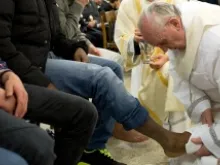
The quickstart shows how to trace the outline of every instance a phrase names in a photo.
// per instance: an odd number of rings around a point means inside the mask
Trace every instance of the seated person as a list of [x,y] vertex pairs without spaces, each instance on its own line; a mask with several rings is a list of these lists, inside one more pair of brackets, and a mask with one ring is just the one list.
[[95,28],[96,24],[96,20],[95,22],[92,18],[91,20],[93,20],[88,22],[83,16],[82,14],[79,21],[81,33],[82,32],[86,34],[86,37],[94,46],[99,47],[103,47],[103,38],[101,30],[99,30]]
[[102,33],[100,27],[100,16],[96,5],[94,1],[93,3],[93,0],[89,0],[89,2],[85,7],[82,14],[79,22],[80,24],[80,28],[82,32],[86,34],[86,36],[95,46],[99,47],[103,47],[103,38]]
[[99,12],[103,11],[101,7],[101,5],[103,2],[103,0],[93,0],[95,3],[97,7]]
[[9,151],[2,148],[0,148],[0,165],[27,165],[26,161],[18,155],[14,153]]
[[[121,55],[115,52],[106,49],[100,48],[95,47],[90,41],[91,40],[87,39],[85,34],[80,31],[79,24],[80,16],[82,13],[84,9],[85,5],[87,5],[88,1],[80,0],[76,0],[71,2],[68,0],[56,0],[58,7],[59,16],[60,20],[60,24],[62,32],[68,39],[81,41],[85,41],[85,42],[88,47],[89,58],[94,58],[91,55],[102,57],[106,59],[114,61],[121,65],[123,65],[123,59]],[[94,59],[91,61],[94,62]]]
[[[88,143],[89,139],[93,132],[96,123],[97,115],[95,107],[88,101],[82,98],[57,91],[32,85],[25,84],[25,88],[20,79],[11,71],[7,69],[6,64],[0,61],[0,81],[3,88],[0,88],[0,146],[19,154],[31,165],[56,165],[74,165],[79,161],[84,149]],[[52,125],[59,129],[56,130],[55,143],[55,154],[54,151],[54,142],[50,136],[44,131],[38,127],[29,123],[22,119],[23,118],[37,122],[41,122]],[[2,154],[0,149],[0,164],[5,163],[4,165],[11,165],[4,161],[6,161],[5,157],[1,160]]]
[[[84,0],[72,1],[72,3],[71,4],[69,0],[59,0],[55,1],[57,2],[59,14],[61,28],[66,37],[70,39],[82,41],[85,41],[87,45],[89,48],[89,53],[94,54],[97,56],[112,60],[117,62],[121,65],[123,63],[122,56],[117,53],[110,51],[106,49],[97,48],[84,36],[86,35],[82,33],[78,27],[78,23],[79,17],[83,9],[86,4]],[[119,139],[131,142],[138,142],[146,140],[146,137],[137,132],[133,130],[128,132],[124,130],[122,126],[118,124],[116,124],[116,126],[113,132],[114,132],[114,136]],[[95,58],[90,55],[89,54],[90,62],[91,63],[98,64],[97,59],[99,62],[102,61],[102,63],[107,63],[106,60],[99,59]],[[123,79],[123,77],[119,75],[119,78]],[[68,16],[72,15],[72,17]]]

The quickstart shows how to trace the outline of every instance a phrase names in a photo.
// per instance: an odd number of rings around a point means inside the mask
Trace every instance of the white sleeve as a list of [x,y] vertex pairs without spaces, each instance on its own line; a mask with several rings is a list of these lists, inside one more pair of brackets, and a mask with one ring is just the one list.
[[213,124],[209,129],[208,127],[207,131],[200,135],[201,138],[204,144],[209,151],[218,158],[220,158],[220,124]]
[[177,73],[175,70],[175,68],[172,61],[173,60],[172,55],[169,55],[170,63],[170,67],[169,72],[172,77],[173,77],[174,83],[174,88],[173,90],[174,94],[184,106],[189,116],[194,123],[196,123],[200,122],[201,116],[204,111],[209,108],[211,108],[211,105],[209,99],[205,93],[201,90],[197,88],[191,84],[187,81],[182,79]]
[[[220,124],[213,124],[206,132],[201,135],[201,138],[204,144],[210,152],[211,152],[218,158],[220,158]],[[218,48],[216,49],[218,50],[213,52],[213,56],[212,63],[210,63],[210,67],[208,68],[211,68],[209,73],[213,79],[213,83],[214,83],[217,85],[219,93],[220,93],[220,75],[219,71],[220,67],[220,49]],[[215,117],[215,121],[218,120],[219,120],[220,114],[216,113],[214,117]],[[217,121],[216,123],[218,123]]]
[[216,58],[217,57],[214,61],[216,62],[214,63],[213,61],[213,68],[212,66],[213,70],[211,72],[213,73],[213,77],[216,84],[217,84],[219,93],[220,93],[220,71],[219,73],[220,69],[219,71],[220,67],[220,56],[219,58],[220,54],[220,49],[218,49],[217,52]]

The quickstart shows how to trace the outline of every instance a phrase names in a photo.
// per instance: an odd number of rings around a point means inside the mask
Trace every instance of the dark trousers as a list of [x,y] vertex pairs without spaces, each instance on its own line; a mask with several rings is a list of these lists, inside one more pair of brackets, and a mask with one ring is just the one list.
[[75,165],[79,161],[84,149],[87,145],[92,134],[93,133],[97,118],[97,113],[95,107],[88,101],[82,98],[57,91],[30,85],[24,85],[28,93],[29,97],[28,111],[25,118],[33,121],[46,123],[55,126],[59,130],[55,136],[55,148],[54,146],[54,142],[44,130],[21,119],[16,118],[0,109],[0,147],[6,148],[19,154],[31,165]]
[[91,43],[97,47],[103,47],[103,39],[102,32],[99,30],[95,28],[90,29],[89,27],[86,32],[86,36],[90,41]]

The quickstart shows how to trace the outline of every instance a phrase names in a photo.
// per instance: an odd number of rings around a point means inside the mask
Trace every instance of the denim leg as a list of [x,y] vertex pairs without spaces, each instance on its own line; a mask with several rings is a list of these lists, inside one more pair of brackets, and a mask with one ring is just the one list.
[[2,148],[0,148],[0,165],[27,165],[26,161],[18,155],[10,151],[6,150]]
[[122,66],[115,62],[110,60],[104,59],[104,58],[91,55],[89,55],[90,63],[99,65],[103,67],[107,67],[111,68],[114,73],[119,77],[119,79],[123,80],[123,71]]
[[[95,105],[98,110],[100,117],[103,121],[108,121],[111,116],[117,121],[122,124],[128,130],[135,128],[142,125],[147,120],[148,114],[146,110],[140,105],[139,101],[127,92],[124,86],[123,81],[119,79],[113,71],[108,67],[101,67],[100,65],[92,64],[88,64],[77,62],[64,60],[54,59],[48,59],[46,66],[46,74],[51,80],[59,89],[69,93],[78,95],[85,98],[92,98]],[[93,136],[96,137],[96,130]]]
[[[115,120],[111,117],[108,119],[104,119],[104,120],[100,117],[98,121],[96,126],[95,133],[92,137],[89,144],[87,148],[88,149],[90,150],[100,148],[98,149],[105,148],[105,144],[112,135],[115,123]],[[109,67],[118,77],[120,79],[123,81],[123,71],[121,66],[117,63],[113,61],[105,59],[101,57],[97,57],[95,56],[89,55],[90,63],[99,65],[103,67]],[[98,115],[101,116],[101,114]]]

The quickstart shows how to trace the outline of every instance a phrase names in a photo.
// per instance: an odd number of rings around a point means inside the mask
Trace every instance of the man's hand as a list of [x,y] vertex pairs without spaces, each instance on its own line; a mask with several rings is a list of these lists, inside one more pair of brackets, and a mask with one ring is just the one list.
[[89,53],[97,56],[101,56],[101,54],[99,50],[92,44],[90,44],[89,47]]
[[56,90],[57,90],[57,89],[54,84],[50,83],[47,88],[49,89]]
[[169,60],[167,55],[159,55],[151,57],[150,67],[154,69],[159,69]]
[[144,39],[140,31],[138,30],[140,29],[135,29],[134,35],[134,39],[137,43],[145,41],[144,40]]
[[16,108],[14,113],[16,117],[23,118],[27,111],[28,99],[28,95],[21,81],[17,75],[10,71],[5,73],[2,76],[2,81],[4,85],[5,89],[5,94],[7,98],[9,98],[15,96],[17,104],[16,103]]
[[213,117],[211,109],[208,109],[204,111],[201,116],[201,120],[202,124],[208,124],[209,128],[213,123]]
[[0,108],[8,113],[12,114],[13,116],[16,106],[16,100],[14,96],[8,97],[6,97],[6,93],[4,89],[0,88]]
[[119,9],[121,2],[120,0],[119,0],[115,2],[115,8],[118,9]]
[[89,0],[75,0],[75,2],[76,2],[84,7],[89,3]]
[[191,141],[196,144],[200,144],[203,146],[194,154],[197,156],[201,156],[199,157],[204,156],[209,156],[213,154],[204,146],[204,145],[201,139],[202,138],[192,138]]
[[96,21],[95,20],[91,20],[88,24],[88,27],[91,28],[95,27],[96,23]]
[[82,48],[78,48],[75,53],[74,56],[74,58],[73,58],[75,61],[87,63],[89,62],[89,59],[86,53]]

